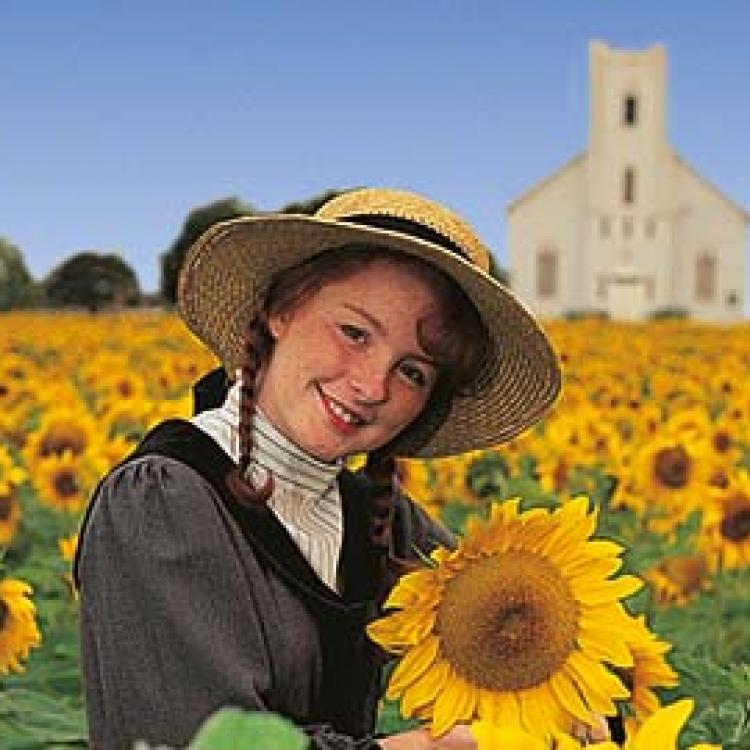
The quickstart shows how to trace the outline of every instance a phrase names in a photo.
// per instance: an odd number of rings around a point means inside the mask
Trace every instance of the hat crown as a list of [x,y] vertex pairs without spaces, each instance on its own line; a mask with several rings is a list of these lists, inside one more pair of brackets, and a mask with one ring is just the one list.
[[459,248],[469,261],[486,273],[490,273],[490,253],[469,225],[455,213],[449,209],[417,194],[403,190],[383,188],[365,188],[345,192],[322,205],[315,214],[316,218],[330,220],[345,221],[350,218],[366,216],[381,216],[405,220],[425,226],[440,235]]

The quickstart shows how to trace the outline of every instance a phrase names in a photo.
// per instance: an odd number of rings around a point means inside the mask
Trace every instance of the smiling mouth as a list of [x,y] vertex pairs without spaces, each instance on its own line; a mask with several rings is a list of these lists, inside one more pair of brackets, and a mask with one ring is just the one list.
[[318,391],[322,401],[329,412],[339,420],[352,427],[360,427],[368,424],[372,421],[366,419],[359,414],[350,410],[342,404],[326,394],[318,386]]

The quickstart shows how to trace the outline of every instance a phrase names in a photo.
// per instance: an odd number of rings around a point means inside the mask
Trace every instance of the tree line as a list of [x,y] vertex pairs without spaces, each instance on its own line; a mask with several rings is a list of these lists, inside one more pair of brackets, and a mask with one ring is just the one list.
[[[89,252],[78,253],[63,261],[42,280],[36,281],[27,269],[20,249],[9,240],[0,237],[0,311],[29,308],[68,308],[85,309],[94,312],[104,309],[118,309],[148,305],[171,306],[175,302],[177,277],[187,251],[192,244],[204,231],[219,222],[244,216],[262,215],[266,213],[232,195],[196,208],[189,212],[176,238],[167,250],[159,255],[160,277],[159,289],[156,295],[146,295],[141,291],[137,276],[131,267],[118,255]],[[290,203],[273,213],[313,214],[326,202],[345,190],[328,190],[307,200]],[[507,284],[505,272],[496,265],[492,268],[492,274]]]

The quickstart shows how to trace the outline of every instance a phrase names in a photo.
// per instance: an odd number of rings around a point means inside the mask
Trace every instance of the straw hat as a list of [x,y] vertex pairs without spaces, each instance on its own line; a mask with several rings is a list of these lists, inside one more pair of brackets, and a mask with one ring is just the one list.
[[[346,192],[323,205],[314,216],[280,214],[243,217],[216,224],[204,233],[188,251],[178,279],[177,308],[189,328],[220,358],[229,374],[241,366],[244,332],[248,322],[260,311],[274,275],[330,248],[351,243],[377,245],[416,256],[440,268],[460,286],[477,309],[491,337],[490,355],[479,376],[477,395],[455,398],[449,408],[397,446],[397,455],[427,457],[443,456],[493,446],[509,440],[537,421],[555,400],[560,388],[560,366],[547,338],[525,306],[504,286],[489,275],[490,254],[470,227],[457,214],[419,195],[399,190],[372,188]],[[390,217],[418,224],[432,241],[391,229],[363,225],[363,221],[382,222]]]

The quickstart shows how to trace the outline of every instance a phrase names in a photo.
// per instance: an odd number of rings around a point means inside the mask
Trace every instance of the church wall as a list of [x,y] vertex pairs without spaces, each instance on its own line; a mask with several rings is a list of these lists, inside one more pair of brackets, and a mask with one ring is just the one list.
[[[716,321],[728,321],[742,318],[745,297],[746,227],[743,215],[709,185],[681,163],[677,163],[675,168],[677,203],[673,240],[675,256],[679,257],[677,290],[678,304],[688,308],[694,317]],[[707,281],[701,290],[697,277],[702,257],[715,258],[715,283],[713,293]],[[697,298],[699,290],[704,293],[704,299]],[[729,303],[732,296],[737,301],[733,304]]]
[[[535,313],[543,317],[556,317],[573,308],[580,309],[582,224],[585,183],[583,167],[584,161],[578,159],[510,208],[508,214],[508,250],[512,289],[524,300]],[[537,262],[538,253],[545,250],[554,253],[558,259],[554,294],[542,296],[538,295]]]

